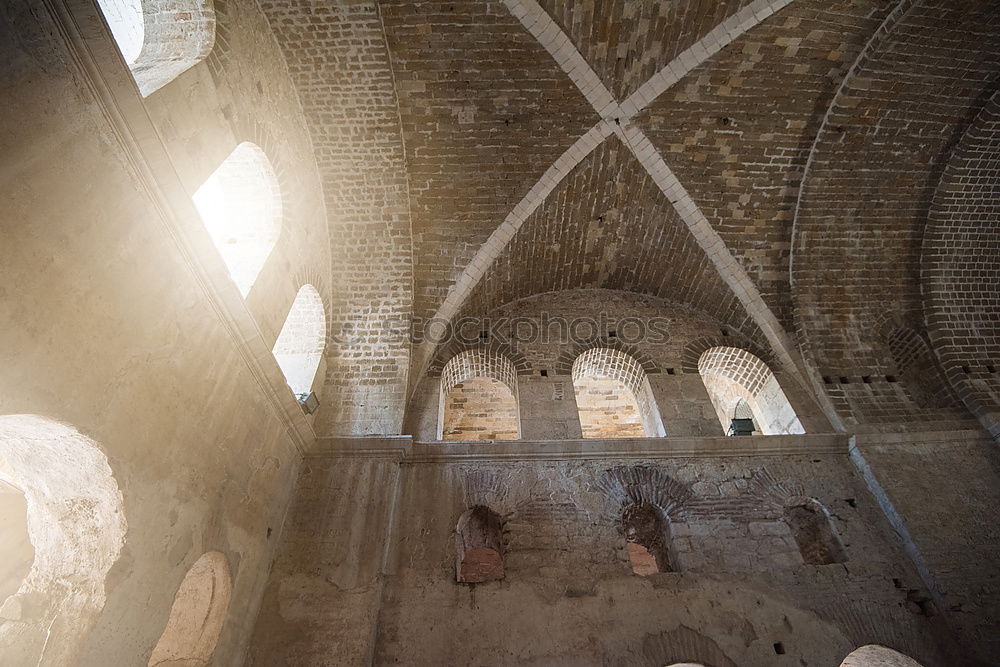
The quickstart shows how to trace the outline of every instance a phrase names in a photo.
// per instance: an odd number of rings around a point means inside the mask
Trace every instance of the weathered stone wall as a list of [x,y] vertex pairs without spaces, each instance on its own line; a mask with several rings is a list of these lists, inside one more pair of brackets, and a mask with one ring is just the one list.
[[879,500],[898,520],[897,526],[911,552],[918,555],[924,579],[936,605],[947,614],[961,644],[987,664],[993,664],[1000,653],[1000,635],[997,625],[1000,614],[1000,567],[996,554],[1000,533],[995,518],[1000,507],[1000,461],[995,444],[983,430],[860,435],[856,439],[856,458],[863,473],[869,475],[875,488],[880,489]]
[[[764,667],[786,660],[835,665],[859,644],[878,643],[897,648],[931,667],[957,664],[962,649],[947,640],[944,615],[928,617],[915,601],[927,597],[920,577],[848,457],[845,436],[776,436],[759,438],[673,439],[654,456],[639,440],[593,440],[562,443],[421,444],[374,440],[330,443],[332,453],[308,459],[300,483],[300,499],[257,626],[250,664],[325,664],[333,654],[343,664],[471,664],[660,665],[685,660]],[[505,579],[473,586],[455,583],[455,529],[461,513],[480,504],[502,516]],[[630,502],[654,502],[670,520],[670,550],[677,571],[642,577],[631,572],[621,518]],[[805,496],[818,499],[830,512],[833,527],[845,546],[846,563],[806,566],[783,515],[787,501]],[[378,458],[358,458],[363,448],[399,448]],[[360,503],[372,509],[363,520],[347,508]],[[543,451],[546,460],[525,460]],[[377,567],[386,556],[384,575]]]

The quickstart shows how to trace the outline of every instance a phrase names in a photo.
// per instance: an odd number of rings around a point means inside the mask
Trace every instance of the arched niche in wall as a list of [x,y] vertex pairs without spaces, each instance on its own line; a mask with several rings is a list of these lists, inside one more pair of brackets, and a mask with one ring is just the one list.
[[214,46],[216,21],[212,0],[97,0],[122,55],[144,97],[149,95],[207,57]]
[[288,385],[296,395],[302,395],[310,392],[325,349],[326,333],[326,318],[324,304],[318,291],[314,286],[306,284],[299,289],[273,348],[273,354],[284,374]]
[[478,583],[502,579],[504,574],[502,539],[502,519],[498,514],[487,507],[480,505],[470,509],[461,515],[456,528],[456,580],[461,583]]
[[798,546],[804,563],[814,565],[821,565],[847,562],[847,556],[843,545],[834,527],[829,513],[823,505],[813,498],[792,498],[785,503],[784,517]]
[[755,425],[763,435],[782,434],[801,434],[805,432],[795,412],[773,373],[763,361],[754,354],[740,348],[716,346],[703,351],[698,361],[698,370],[724,430],[729,433],[738,406],[743,401],[752,413]]
[[674,559],[670,556],[670,529],[669,520],[660,508],[650,503],[628,505],[622,515],[622,527],[626,540],[626,547],[632,571],[637,575],[646,576],[657,573],[675,571]]
[[844,658],[839,667],[922,667],[918,662],[899,652],[880,645],[866,645],[857,649]]
[[938,365],[937,360],[924,338],[914,329],[906,327],[896,327],[887,334],[886,341],[894,367],[894,379],[899,382],[908,397],[919,407],[925,409],[935,409],[959,406],[960,402]]
[[171,608],[167,624],[150,657],[148,667],[160,665],[184,665],[188,667],[205,667],[209,665],[227,615],[231,594],[231,580],[228,562],[223,554],[216,552],[209,552],[202,555],[187,572],[180,585]]
[[[15,520],[13,540],[0,542],[0,559],[9,577],[0,602],[0,655],[6,664],[73,665],[88,631],[105,603],[105,579],[122,548],[126,531],[122,496],[104,453],[94,442],[69,427],[35,415],[0,415],[0,478],[12,504],[7,506]],[[26,524],[20,524],[19,510],[26,510]],[[22,526],[26,526],[28,545],[23,542]]]
[[666,434],[646,373],[639,361],[623,351],[605,347],[596,347],[583,351],[572,364],[572,377],[583,437],[590,438],[660,437]]
[[282,215],[282,200],[277,177],[273,167],[261,148],[251,142],[242,142],[237,147],[195,192],[193,199],[202,219],[232,278],[243,296],[247,296],[280,236]]
[[452,441],[515,440],[520,438],[520,424],[517,394],[517,384],[515,366],[509,358],[493,350],[476,349],[461,352],[445,364],[441,378],[440,439]]

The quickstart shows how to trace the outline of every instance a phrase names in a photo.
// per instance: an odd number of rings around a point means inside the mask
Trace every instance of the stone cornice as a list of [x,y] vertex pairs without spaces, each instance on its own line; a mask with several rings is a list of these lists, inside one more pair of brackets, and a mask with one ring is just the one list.
[[616,439],[611,440],[587,439],[549,441],[414,442],[410,436],[383,438],[319,439],[317,443],[321,450],[309,455],[316,457],[391,458],[405,464],[475,461],[506,461],[636,459],[720,458],[737,457],[835,455],[847,457],[849,438],[846,434],[811,434],[802,435],[752,436],[748,437],[654,438]]

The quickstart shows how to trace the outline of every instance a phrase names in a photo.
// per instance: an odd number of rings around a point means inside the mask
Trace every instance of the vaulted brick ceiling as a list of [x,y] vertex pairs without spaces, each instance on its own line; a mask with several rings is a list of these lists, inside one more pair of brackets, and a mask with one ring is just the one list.
[[[897,298],[916,299],[914,267],[920,249],[915,225],[926,215],[929,187],[967,118],[995,83],[999,9],[994,0],[546,0],[361,1],[262,0],[301,93],[324,178],[334,249],[334,283],[342,292],[343,319],[484,312],[508,301],[548,290],[599,287],[636,291],[683,301],[784,351],[785,364],[798,365],[789,333],[813,328],[815,345],[829,351],[851,342],[825,331]],[[373,331],[360,353],[380,370],[379,382],[397,383],[406,365],[404,346]],[[859,56],[885,22],[893,29],[873,63]],[[858,284],[843,292],[839,279],[845,267],[860,269]],[[345,367],[345,377],[364,372],[359,359]],[[531,32],[538,10],[546,32]],[[675,63],[681,79],[667,81]]]
[[829,111],[815,145],[796,222],[794,278],[799,323],[821,372],[846,375],[887,373],[886,341],[877,339],[884,322],[896,321],[922,329],[924,317],[920,281],[920,254],[931,201],[953,149],[1000,82],[1000,5],[994,2],[953,0],[902,2],[852,72]]

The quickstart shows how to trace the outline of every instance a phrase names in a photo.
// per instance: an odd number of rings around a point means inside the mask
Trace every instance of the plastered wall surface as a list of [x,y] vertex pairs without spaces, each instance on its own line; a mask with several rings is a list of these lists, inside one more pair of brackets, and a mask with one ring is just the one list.
[[[222,551],[233,576],[232,603],[213,657],[214,664],[240,664],[298,466],[299,453],[205,291],[182,256],[95,98],[80,83],[80,72],[42,3],[5,3],[0,16],[3,67],[0,88],[6,101],[0,147],[5,157],[0,183],[5,203],[0,248],[0,358],[0,414],[31,414],[73,426],[102,449],[122,496],[127,531],[121,551],[105,580],[106,603],[90,627],[48,637],[48,642],[80,665],[144,664],[165,625],[174,595],[186,571],[204,551]],[[173,105],[190,98],[189,119],[203,118],[198,106],[218,101],[197,95],[208,73],[192,70]],[[230,137],[207,121],[184,132],[188,143],[215,143],[221,156]],[[253,311],[281,310],[276,304],[286,292],[289,304],[295,290],[274,286]],[[194,187],[212,162],[207,158],[200,172],[181,159],[177,167]],[[47,665],[48,648],[26,658]],[[30,622],[30,608],[22,618],[3,618],[2,623]],[[170,84],[154,95],[171,96]]]
[[[682,659],[719,660],[719,653],[739,665],[836,664],[857,645],[875,642],[893,646],[929,666],[953,664],[965,649],[946,636],[946,615],[926,616],[912,600],[926,595],[922,581],[848,456],[843,436],[786,436],[767,438],[674,439],[704,453],[670,457],[641,455],[648,440],[586,441],[589,455],[580,460],[573,444],[514,443],[486,445],[427,444],[401,448],[399,442],[364,442],[396,450],[377,458],[358,458],[358,450],[309,458],[299,482],[300,496],[259,617],[250,664],[468,664],[655,665]],[[467,508],[482,504],[502,515],[505,579],[476,586],[455,583],[454,539],[457,519]],[[678,571],[641,577],[631,572],[621,520],[622,509],[637,496],[658,503],[670,518],[671,555]],[[803,495],[817,498],[828,510],[848,556],[845,564],[805,565],[783,516],[783,502]],[[739,453],[735,441],[745,442],[749,456],[707,455],[711,447]],[[368,506],[363,522],[343,504]],[[783,448],[780,455],[761,453],[763,443]],[[522,460],[527,452],[546,452],[545,460]],[[367,636],[359,629],[374,621]]]

